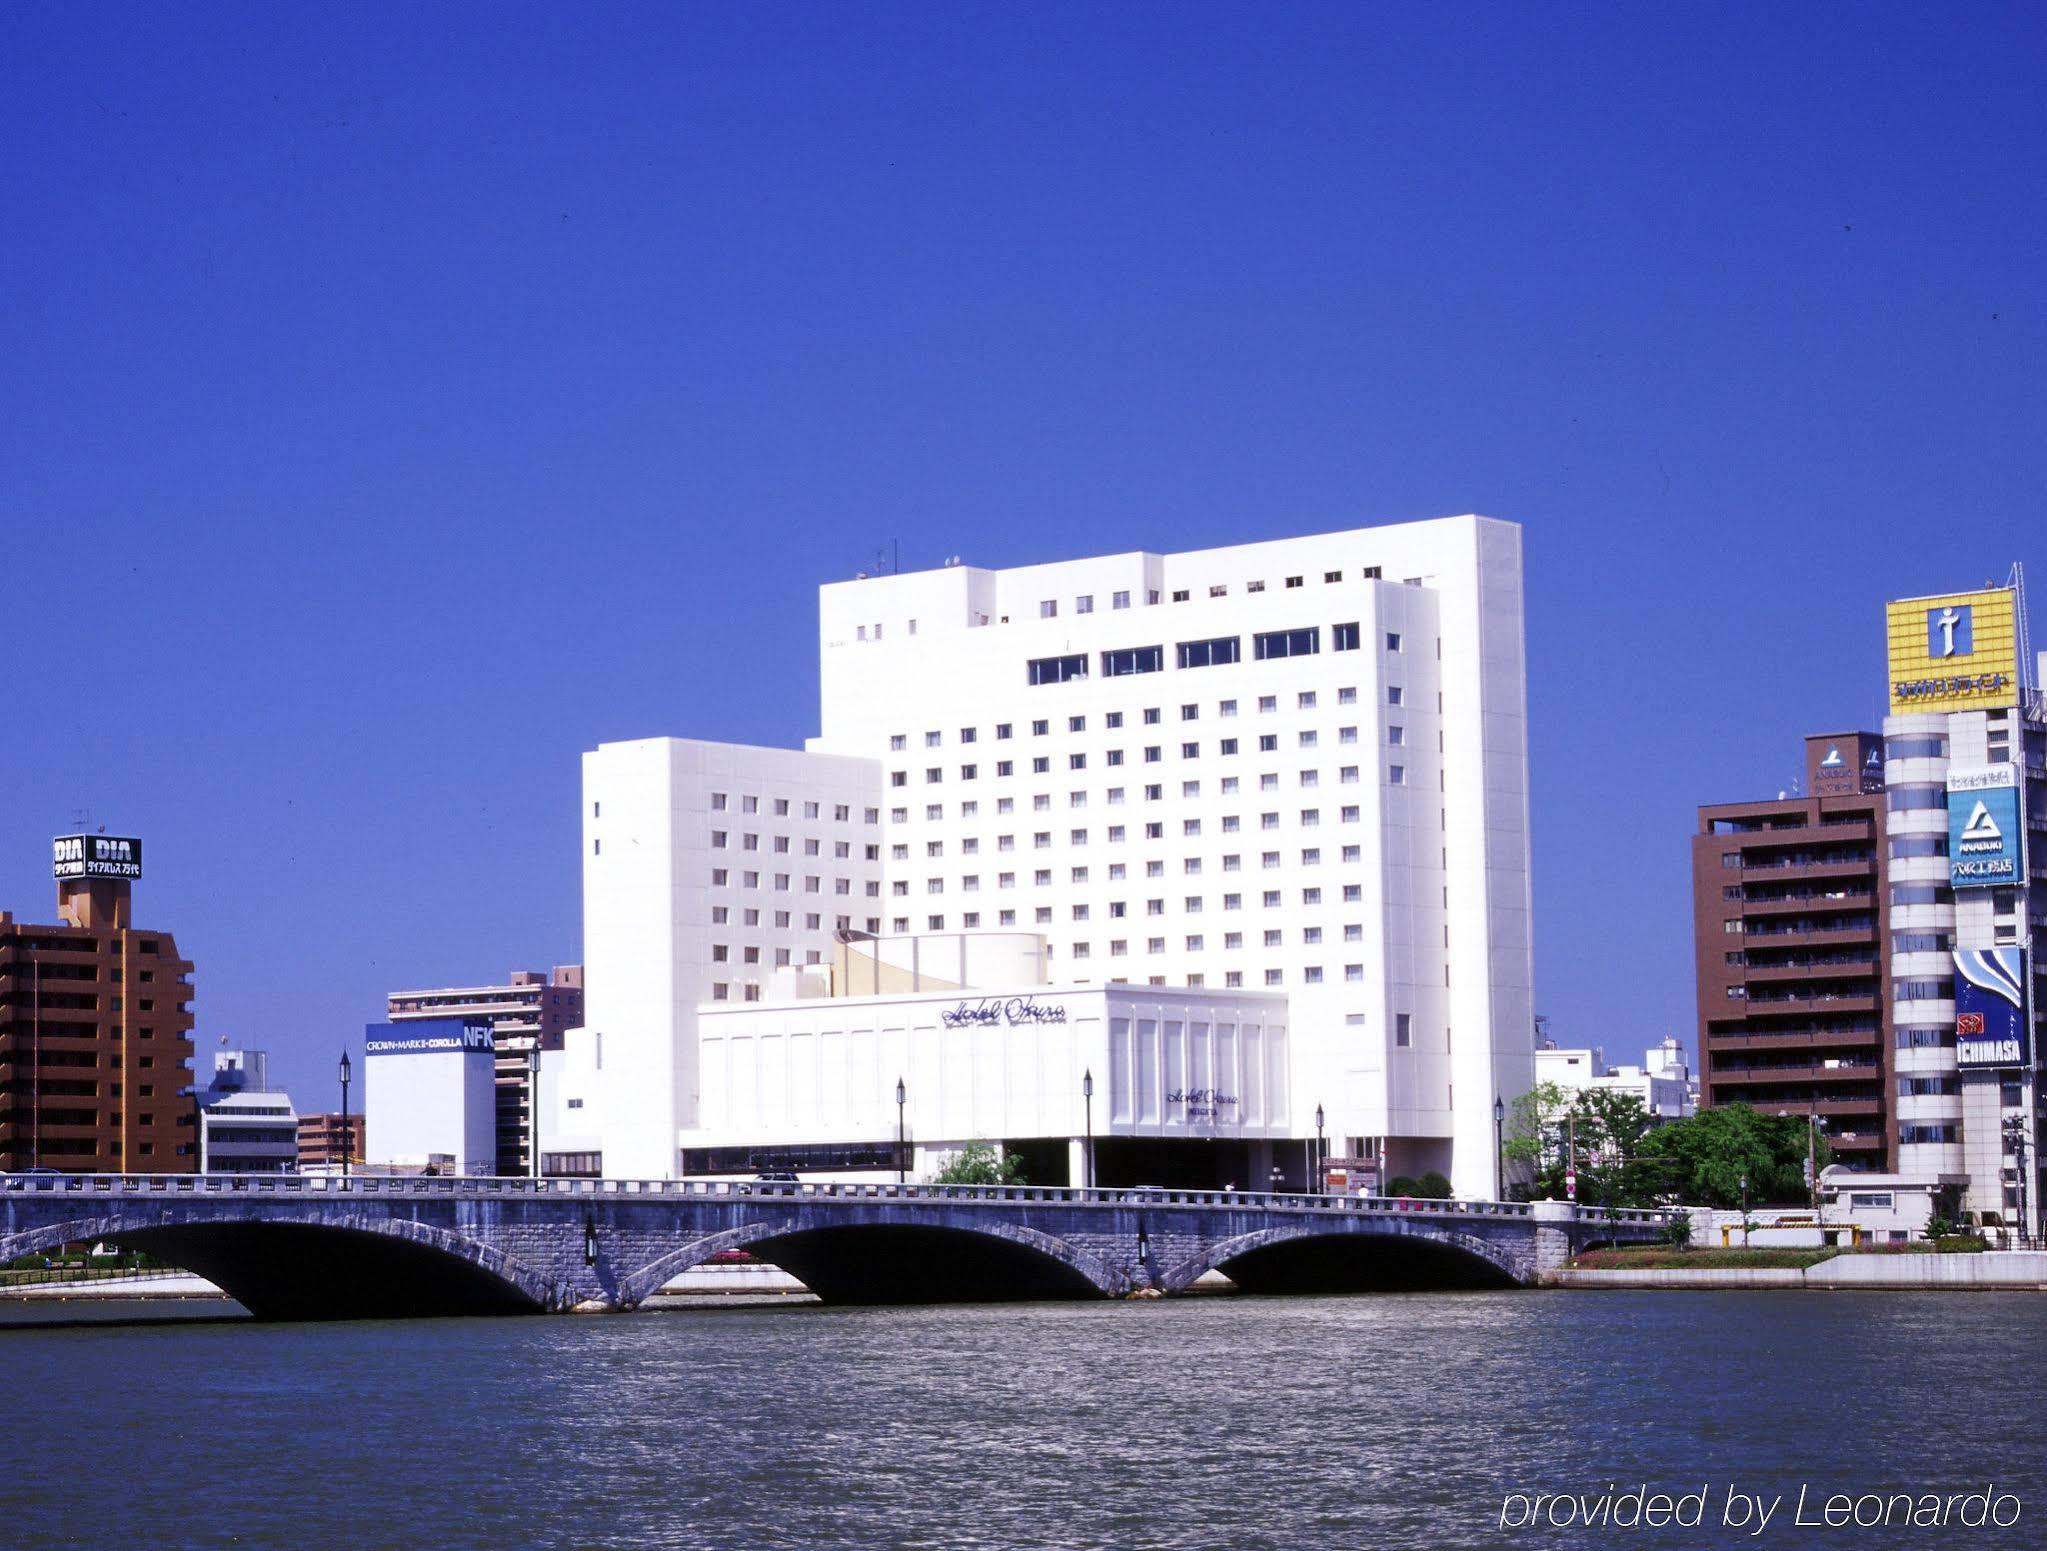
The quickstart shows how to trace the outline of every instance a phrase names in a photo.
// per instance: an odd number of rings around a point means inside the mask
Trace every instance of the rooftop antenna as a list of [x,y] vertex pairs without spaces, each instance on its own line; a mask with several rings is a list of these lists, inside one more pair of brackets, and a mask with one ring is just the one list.
[[2014,561],[2006,585],[2015,593],[2014,606],[2019,685],[2022,689],[2037,690],[2035,663],[2031,646],[2023,565],[2023,561]]

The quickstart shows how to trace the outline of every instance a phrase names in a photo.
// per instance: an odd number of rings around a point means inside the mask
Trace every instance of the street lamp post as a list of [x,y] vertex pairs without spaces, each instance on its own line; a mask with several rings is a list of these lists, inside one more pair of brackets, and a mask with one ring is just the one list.
[[1324,1134],[1325,1116],[1323,1107],[1319,1102],[1314,1115],[1317,1129],[1316,1150],[1316,1175],[1314,1183],[1314,1193],[1323,1193],[1326,1187],[1325,1148]]
[[1095,1180],[1092,1135],[1091,1111],[1094,1083],[1090,1068],[1084,1071],[1082,1084],[1085,1112],[1084,1187],[1090,1189],[1094,1188]]
[[898,1184],[906,1183],[906,1126],[905,1121],[906,1087],[905,1083],[900,1076],[895,1088],[895,1099],[898,1109]]
[[2027,1143],[2024,1118],[2019,1115],[2011,1115],[2004,1120],[2003,1131],[2008,1150],[2014,1155],[2018,1187],[2018,1223],[2017,1242],[2021,1248],[2028,1247],[2030,1239],[2030,1220],[2027,1184]]
[[345,1049],[340,1058],[338,1072],[341,1091],[341,1136],[343,1172],[344,1180],[350,1176],[350,1162],[353,1149],[350,1129],[349,1106],[349,1091],[352,1075],[352,1063]]
[[1496,1092],[1494,1111],[1496,1135],[1496,1182],[1495,1199],[1504,1201],[1506,1188],[1505,1180],[1506,1164],[1504,1152],[1504,1121],[1505,1107],[1502,1097]]
[[538,1036],[528,1055],[528,1133],[529,1177],[536,1181],[541,1177],[540,1156],[540,1084],[541,1054]]

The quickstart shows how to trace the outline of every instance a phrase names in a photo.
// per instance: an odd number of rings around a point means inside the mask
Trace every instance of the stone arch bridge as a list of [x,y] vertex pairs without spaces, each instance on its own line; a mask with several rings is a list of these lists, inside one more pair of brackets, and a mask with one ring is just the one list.
[[1668,1214],[1526,1204],[1197,1191],[919,1185],[356,1177],[0,1175],[0,1263],[68,1243],[103,1242],[147,1252],[213,1280],[261,1319],[312,1319],[633,1309],[671,1278],[722,1251],[743,1249],[790,1272],[827,1302],[860,1304],[1044,1298],[1118,1298],[1149,1289],[1172,1295],[1216,1269],[1250,1292],[1525,1286],[1588,1243],[1653,1241]]

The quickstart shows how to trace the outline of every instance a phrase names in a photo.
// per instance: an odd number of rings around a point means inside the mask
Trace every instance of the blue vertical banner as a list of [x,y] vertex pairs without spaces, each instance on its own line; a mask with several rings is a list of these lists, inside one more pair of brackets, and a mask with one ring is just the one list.
[[2016,766],[2005,764],[1951,770],[1948,779],[1949,848],[1951,885],[1955,887],[2015,886],[2023,882],[2025,871],[2022,824]]
[[2027,1015],[2025,950],[2014,947],[1955,951],[1958,1065],[1964,1068],[2023,1067],[2030,1063],[2030,1044]]

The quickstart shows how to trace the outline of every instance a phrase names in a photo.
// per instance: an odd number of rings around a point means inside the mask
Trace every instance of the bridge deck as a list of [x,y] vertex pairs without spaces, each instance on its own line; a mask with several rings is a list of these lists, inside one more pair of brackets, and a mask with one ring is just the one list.
[[1213,1268],[1252,1291],[1528,1284],[1588,1239],[1648,1240],[1663,1228],[1665,1212],[1589,1211],[1567,1205],[1202,1190],[749,1181],[539,1180],[459,1177],[37,1174],[0,1176],[0,1260],[77,1240],[122,1243],[207,1275],[256,1311],[280,1318],[636,1306],[672,1276],[724,1250],[745,1249],[790,1271],[829,1301],[877,1302],[1176,1293]]

